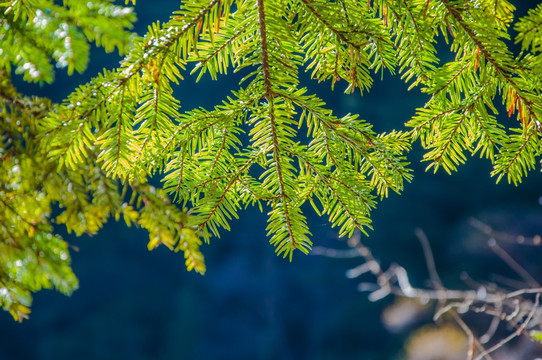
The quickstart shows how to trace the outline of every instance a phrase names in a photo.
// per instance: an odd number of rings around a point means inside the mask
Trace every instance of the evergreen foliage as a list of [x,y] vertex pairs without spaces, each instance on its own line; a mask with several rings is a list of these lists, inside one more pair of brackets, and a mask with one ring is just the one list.
[[[135,18],[131,8],[104,1],[64,0],[62,6],[48,0],[12,0],[0,4],[0,92],[2,128],[0,188],[0,302],[18,321],[28,315],[32,291],[52,287],[69,294],[78,284],[71,270],[68,244],[54,232],[54,224],[63,224],[78,235],[96,233],[111,215],[149,230],[149,250],[161,244],[184,253],[187,268],[203,273],[205,268],[199,246],[226,229],[239,210],[256,204],[268,214],[268,234],[277,254],[291,259],[295,248],[307,254],[313,244],[303,207],[307,201],[319,215],[326,215],[343,237],[370,227],[370,210],[391,190],[399,193],[412,177],[406,155],[413,141],[419,140],[426,151],[424,159],[432,170],[456,171],[469,154],[488,158],[494,165],[493,175],[517,184],[535,166],[541,155],[542,4],[531,10],[528,15],[514,22],[514,7],[506,1],[400,0],[378,0],[363,2],[355,0],[199,0],[183,3],[166,24],[154,23],[143,37],[128,32]],[[409,129],[380,134],[373,131],[371,124],[351,114],[338,116],[300,83],[299,72],[308,71],[317,81],[344,82],[348,93],[369,91],[373,74],[387,71],[401,76],[411,88],[418,87],[431,98],[406,124]],[[88,60],[89,42],[127,54],[117,69],[107,70],[76,90],[61,104],[53,104],[47,99],[22,96],[11,85],[13,72],[32,82],[52,82],[55,68],[67,68],[68,73],[84,71]],[[214,108],[181,112],[182,100],[174,97],[173,88],[187,75],[218,77],[231,71],[245,75],[238,88]],[[507,129],[498,116],[501,101],[515,125]],[[162,190],[148,184],[150,177],[163,179]],[[446,43],[455,57],[450,58],[438,53]],[[513,42],[520,44],[521,52],[513,53]]]

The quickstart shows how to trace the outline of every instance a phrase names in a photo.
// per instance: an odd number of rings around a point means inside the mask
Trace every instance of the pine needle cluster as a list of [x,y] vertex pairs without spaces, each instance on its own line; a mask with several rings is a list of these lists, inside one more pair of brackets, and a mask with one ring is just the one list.
[[[53,223],[62,224],[77,234],[95,234],[111,216],[149,230],[149,250],[161,244],[184,253],[188,270],[206,271],[199,245],[227,229],[243,208],[256,205],[268,215],[267,233],[277,254],[291,259],[295,249],[308,254],[313,243],[305,214],[308,203],[318,215],[327,216],[342,236],[351,235],[356,228],[364,232],[371,227],[370,212],[391,191],[399,193],[412,178],[406,154],[414,141],[421,141],[430,169],[452,172],[471,155],[479,154],[494,163],[493,175],[517,184],[535,166],[541,155],[542,4],[530,11],[528,15],[514,22],[514,8],[508,1],[398,0],[359,1],[355,0],[196,0],[183,3],[167,23],[153,23],[143,37],[129,32],[135,17],[131,8],[104,1],[65,0],[61,6],[50,0],[14,0],[0,4],[0,92],[2,128],[0,187],[0,304],[18,320],[27,315],[31,292],[51,285],[69,294],[78,284],[71,270],[67,243],[55,233]],[[346,93],[366,93],[371,87],[374,74],[385,71],[401,76],[411,88],[417,87],[430,98],[406,124],[407,129],[376,134],[370,123],[353,114],[337,115],[300,82],[300,73],[307,71],[314,80],[346,85]],[[11,86],[11,74],[20,74],[29,82],[53,82],[55,67],[81,72],[88,62],[89,42],[126,54],[118,69],[106,70],[76,90],[60,104],[21,95]],[[243,74],[242,82],[215,108],[182,111],[183,100],[174,97],[174,89],[188,76],[219,78],[231,71]],[[507,116],[516,118],[515,126],[507,129],[497,115],[504,108]],[[160,189],[149,185],[150,178],[163,181]],[[442,56],[443,46],[450,50],[454,58]]]

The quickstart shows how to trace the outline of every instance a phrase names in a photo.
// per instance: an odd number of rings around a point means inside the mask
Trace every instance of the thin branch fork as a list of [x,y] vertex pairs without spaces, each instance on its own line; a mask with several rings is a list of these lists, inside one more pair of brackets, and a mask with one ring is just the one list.
[[[499,246],[494,238],[490,239],[490,246],[503,261],[524,280],[527,287],[512,291],[492,283],[485,285],[466,278],[465,281],[477,289],[459,290],[445,288],[437,272],[432,252],[426,234],[420,228],[415,232],[421,244],[433,289],[411,287],[407,272],[402,266],[393,263],[385,272],[369,250],[359,239],[359,234],[355,234],[348,242],[349,250],[337,250],[318,247],[315,254],[337,258],[361,257],[366,261],[346,272],[347,278],[355,278],[369,272],[378,277],[376,283],[360,283],[357,288],[361,291],[370,291],[369,300],[376,301],[390,295],[438,301],[438,305],[433,317],[435,321],[448,313],[468,337],[468,360],[492,359],[491,354],[519,336],[526,334],[528,329],[541,326],[542,310],[540,303],[542,288],[536,280],[524,269],[503,249]],[[491,321],[486,332],[476,337],[470,327],[459,315],[467,312],[483,314],[491,317]],[[498,341],[496,334],[501,322],[506,322],[516,329]],[[474,226],[489,235],[494,233],[487,225],[477,221]],[[487,350],[484,345],[493,342]]]

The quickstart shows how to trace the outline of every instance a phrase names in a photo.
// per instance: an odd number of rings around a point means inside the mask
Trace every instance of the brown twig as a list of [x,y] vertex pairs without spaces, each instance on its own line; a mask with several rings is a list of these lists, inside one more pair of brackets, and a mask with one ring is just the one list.
[[[526,270],[503,249],[499,245],[493,236],[506,237],[505,233],[496,233],[492,228],[476,219],[471,219],[471,224],[485,234],[491,236],[490,245],[494,252],[523,279],[525,283],[517,282],[513,284],[523,286],[511,291],[494,283],[481,283],[473,280],[466,273],[462,274],[462,278],[471,289],[463,290],[449,289],[444,286],[437,272],[434,257],[427,237],[421,229],[416,229],[416,234],[421,244],[433,289],[413,287],[410,283],[407,271],[401,266],[393,264],[385,271],[375,259],[370,249],[362,244],[358,233],[348,240],[349,250],[337,250],[317,247],[317,254],[336,258],[346,258],[361,257],[365,262],[345,272],[348,278],[356,278],[364,274],[370,273],[377,277],[376,282],[363,282],[358,285],[359,291],[370,291],[369,300],[376,301],[391,294],[392,295],[438,301],[438,306],[432,318],[436,321],[445,314],[450,314],[459,327],[464,331],[468,339],[467,360],[492,360],[491,354],[511,341],[525,333],[527,328],[539,324],[540,298],[542,287]],[[477,337],[471,328],[459,314],[468,312],[491,316],[491,322],[483,335]],[[496,339],[497,330],[502,322],[506,322],[516,329],[500,340]],[[482,344],[493,343],[486,349]],[[531,295],[535,295],[534,302]]]

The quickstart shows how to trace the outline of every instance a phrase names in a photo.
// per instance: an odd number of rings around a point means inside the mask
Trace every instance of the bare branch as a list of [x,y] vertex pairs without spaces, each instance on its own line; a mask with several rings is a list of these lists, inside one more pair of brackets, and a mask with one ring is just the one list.
[[533,317],[538,308],[540,296],[540,294],[536,294],[535,301],[530,312],[528,316],[522,324],[521,326],[516,329],[513,333],[506,337],[490,348],[478,355],[474,360],[480,360],[490,353],[500,348],[508,342],[522,334],[527,327],[530,321]]
[[[494,282],[487,283],[475,281],[465,273],[461,273],[461,278],[470,289],[449,289],[444,286],[438,274],[429,241],[423,230],[417,229],[416,234],[422,246],[432,288],[418,288],[411,286],[406,268],[392,263],[385,272],[380,263],[376,261],[369,248],[362,244],[358,232],[348,241],[349,250],[337,250],[322,248],[317,253],[324,256],[348,258],[361,257],[365,262],[347,271],[345,275],[349,278],[356,278],[364,274],[370,273],[377,277],[376,282],[363,282],[358,285],[358,291],[369,292],[369,300],[376,301],[390,295],[419,299],[424,302],[432,300],[439,302],[433,317],[434,322],[449,314],[468,337],[467,360],[492,360],[491,354],[511,341],[527,333],[527,329],[539,326],[542,321],[542,310],[540,303],[542,288],[537,280],[533,277],[499,245],[493,235],[502,236],[483,223],[475,219],[471,219],[471,224],[485,234],[491,237],[489,244],[493,251],[526,282],[508,281],[503,287]],[[481,336],[476,336],[471,328],[460,315],[467,313],[484,315],[490,318],[487,329]],[[516,329],[499,340],[497,331],[504,322]],[[486,349],[483,344],[492,345]]]
[[536,287],[541,286],[526,270],[509,255],[506,251],[499,246],[494,238],[491,238],[488,242],[489,247],[513,270],[524,280],[526,281],[528,285],[532,287]]
[[540,246],[542,243],[542,239],[540,235],[536,235],[532,237],[526,237],[522,235],[517,235],[517,236],[502,232],[496,231],[492,227],[481,221],[475,218],[469,218],[469,224],[475,228],[479,230],[490,237],[502,242],[525,245],[530,246]]

